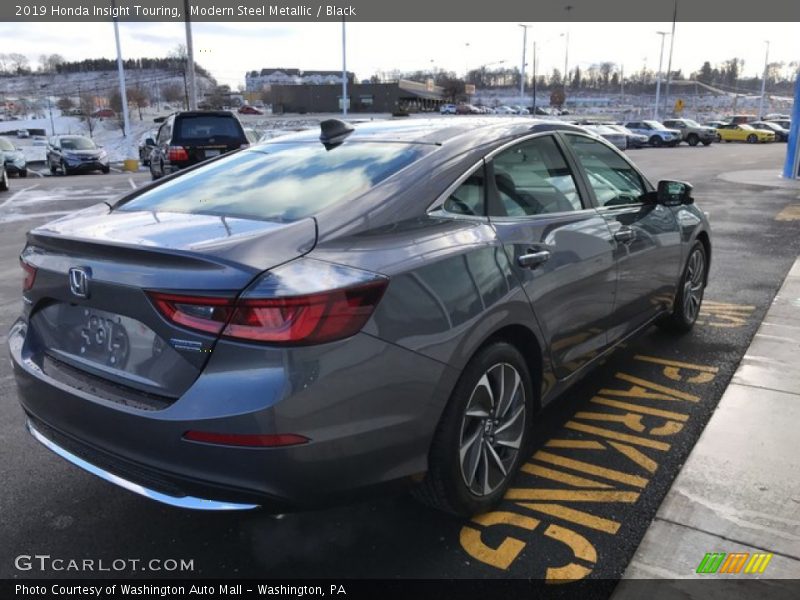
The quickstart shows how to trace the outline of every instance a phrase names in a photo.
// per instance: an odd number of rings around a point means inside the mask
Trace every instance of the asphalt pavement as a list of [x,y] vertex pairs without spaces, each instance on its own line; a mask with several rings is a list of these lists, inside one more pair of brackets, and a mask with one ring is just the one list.
[[[470,521],[449,518],[417,504],[406,494],[372,498],[351,505],[278,517],[259,512],[218,514],[187,512],[155,504],[83,473],[42,448],[27,435],[8,360],[0,360],[0,478],[5,484],[0,500],[1,524],[0,577],[108,576],[275,577],[364,577],[606,579],[610,584],[595,591],[606,598],[626,569],[675,478],[708,421],[800,249],[800,198],[796,189],[778,189],[723,180],[718,175],[744,169],[780,170],[786,145],[715,144],[709,147],[648,149],[629,152],[649,177],[692,181],[698,205],[710,214],[714,236],[710,282],[697,328],[689,335],[675,337],[654,329],[615,353],[596,371],[539,417],[536,427],[537,447],[499,509]],[[18,255],[27,229],[65,212],[111,199],[147,181],[146,174],[115,174],[11,179],[11,193],[0,196],[0,345],[20,308]],[[127,567],[121,571],[82,573],[17,569],[14,557],[37,553],[66,558],[191,560],[189,571],[151,571]],[[670,543],[657,537],[652,543]]]

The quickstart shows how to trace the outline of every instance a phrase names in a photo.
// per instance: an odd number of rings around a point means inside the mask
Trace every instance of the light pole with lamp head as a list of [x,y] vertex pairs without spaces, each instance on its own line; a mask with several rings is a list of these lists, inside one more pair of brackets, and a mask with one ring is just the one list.
[[525,64],[525,60],[527,41],[527,29],[531,26],[522,24],[518,24],[523,30],[523,35],[522,56],[520,74],[520,101],[522,106],[524,103],[524,92],[526,71]]
[[768,65],[769,53],[770,41],[765,39],[766,48],[764,68],[761,89],[759,105],[759,111],[758,115],[759,119],[763,119],[764,113],[764,107],[765,89],[766,81],[768,74]]
[[659,67],[656,76],[657,82],[655,103],[653,117],[654,120],[658,120],[659,105],[660,97],[660,90],[661,82],[664,45],[665,38],[670,32],[657,31],[656,33],[661,36],[661,41],[659,63]]

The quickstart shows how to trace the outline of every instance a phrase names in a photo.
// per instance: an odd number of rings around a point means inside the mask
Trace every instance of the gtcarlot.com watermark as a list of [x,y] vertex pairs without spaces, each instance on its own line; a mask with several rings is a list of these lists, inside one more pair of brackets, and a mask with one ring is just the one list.
[[33,555],[18,555],[13,563],[18,571],[50,573],[57,572],[83,572],[87,573],[102,572],[189,572],[194,571],[194,559],[154,558],[150,559],[132,558],[101,559],[87,558],[72,558],[56,557],[46,554],[37,554]]

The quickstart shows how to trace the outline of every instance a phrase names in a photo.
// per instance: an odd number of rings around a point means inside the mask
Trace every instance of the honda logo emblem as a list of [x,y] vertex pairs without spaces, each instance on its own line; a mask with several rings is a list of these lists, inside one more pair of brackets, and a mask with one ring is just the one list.
[[73,295],[82,298],[89,298],[89,282],[91,278],[91,269],[87,267],[73,267],[69,269],[69,280],[70,290]]

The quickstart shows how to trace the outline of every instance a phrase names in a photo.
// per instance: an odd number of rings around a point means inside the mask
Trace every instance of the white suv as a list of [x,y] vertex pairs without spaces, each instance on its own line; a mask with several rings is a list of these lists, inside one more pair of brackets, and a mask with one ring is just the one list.
[[448,114],[456,114],[456,106],[453,104],[445,104],[441,105],[439,110],[441,115]]
[[673,146],[678,145],[682,139],[682,135],[681,130],[669,129],[659,122],[654,120],[639,121],[629,122],[625,124],[628,129],[638,134],[647,136],[649,145],[659,147],[664,145]]

